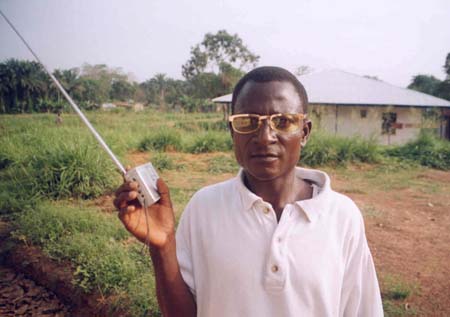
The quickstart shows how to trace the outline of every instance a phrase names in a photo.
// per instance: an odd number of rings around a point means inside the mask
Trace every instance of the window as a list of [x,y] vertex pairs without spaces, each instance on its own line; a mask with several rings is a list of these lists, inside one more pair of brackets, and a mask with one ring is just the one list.
[[360,117],[362,118],[366,118],[367,116],[367,110],[366,109],[362,109],[361,111],[360,109]]
[[382,134],[385,134],[392,135],[396,133],[396,128],[397,114],[393,112],[389,112],[387,113],[383,113],[382,116]]

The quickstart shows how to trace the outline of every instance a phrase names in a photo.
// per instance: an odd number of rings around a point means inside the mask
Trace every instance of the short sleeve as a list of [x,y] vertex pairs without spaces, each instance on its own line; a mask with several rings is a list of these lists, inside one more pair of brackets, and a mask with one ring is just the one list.
[[193,268],[193,263],[191,251],[191,238],[189,222],[188,220],[189,216],[189,204],[184,211],[180,219],[176,234],[176,249],[177,259],[179,264],[182,277],[184,281],[188,286],[192,294],[196,296],[195,282]]
[[383,311],[379,286],[372,256],[369,249],[364,229],[364,223],[361,215],[359,212],[359,222],[357,225],[350,241],[350,247],[346,264],[342,291],[341,295],[340,316],[350,316],[348,317],[359,316],[369,317],[376,316],[383,316]]

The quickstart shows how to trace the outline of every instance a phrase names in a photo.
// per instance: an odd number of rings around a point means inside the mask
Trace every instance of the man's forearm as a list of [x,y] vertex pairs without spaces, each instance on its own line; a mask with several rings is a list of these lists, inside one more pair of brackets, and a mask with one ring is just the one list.
[[174,237],[171,242],[165,248],[159,249],[150,247],[150,253],[154,268],[156,282],[157,298],[162,314],[166,317],[177,316],[196,317],[196,304],[194,298],[187,285],[182,278],[176,255],[176,243]]

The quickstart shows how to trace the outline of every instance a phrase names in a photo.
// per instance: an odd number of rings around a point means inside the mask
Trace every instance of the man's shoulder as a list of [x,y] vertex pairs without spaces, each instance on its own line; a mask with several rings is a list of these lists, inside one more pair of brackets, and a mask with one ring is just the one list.
[[359,227],[362,221],[362,214],[356,203],[349,197],[341,193],[337,192],[333,190],[329,190],[329,209],[330,213],[337,217],[338,220],[341,225],[348,224],[352,227]]

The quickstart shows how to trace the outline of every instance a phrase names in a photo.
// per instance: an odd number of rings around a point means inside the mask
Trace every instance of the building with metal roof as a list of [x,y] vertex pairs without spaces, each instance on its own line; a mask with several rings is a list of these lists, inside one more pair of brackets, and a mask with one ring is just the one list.
[[[309,110],[315,127],[333,134],[345,136],[353,136],[357,135],[368,138],[376,138],[381,144],[401,144],[416,138],[421,129],[427,129],[434,130],[440,137],[450,139],[450,101],[405,88],[398,87],[380,80],[365,77],[339,70],[330,70],[306,74],[298,77],[306,89],[310,106]],[[231,103],[231,94],[212,99],[214,103],[227,105],[228,110]]]

